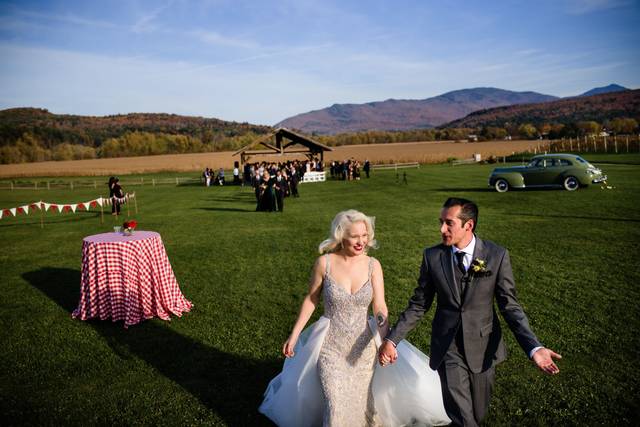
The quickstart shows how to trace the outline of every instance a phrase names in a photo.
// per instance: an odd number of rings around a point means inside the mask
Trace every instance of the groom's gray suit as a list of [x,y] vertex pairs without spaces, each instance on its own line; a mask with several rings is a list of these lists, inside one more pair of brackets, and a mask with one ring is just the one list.
[[[430,366],[440,374],[446,411],[455,425],[476,425],[484,416],[487,410],[494,379],[494,366],[506,359],[506,351],[493,300],[522,348],[529,355],[532,349],[541,345],[529,326],[527,318],[517,300],[510,260],[507,250],[489,241],[482,240],[476,236],[476,242],[473,258],[486,261],[486,273],[473,276],[470,269],[465,277],[454,268],[452,247],[441,244],[424,250],[418,285],[407,307],[386,339],[398,344],[417,324],[436,298],[437,306],[432,324]],[[462,291],[460,282],[465,279],[469,279]]]

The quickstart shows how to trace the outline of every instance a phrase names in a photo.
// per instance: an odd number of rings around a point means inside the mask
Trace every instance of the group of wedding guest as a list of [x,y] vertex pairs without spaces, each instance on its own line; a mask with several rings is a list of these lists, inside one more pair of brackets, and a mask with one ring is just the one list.
[[343,161],[332,161],[330,164],[330,175],[332,179],[345,180],[345,181],[360,180],[361,176],[361,171],[365,173],[366,177],[369,178],[371,166],[368,158],[363,164],[358,160],[351,158]]
[[209,188],[212,185],[216,185],[221,186],[225,185],[225,173],[223,168],[219,168],[217,174],[214,169],[207,167],[203,172],[202,176],[204,185]]
[[268,163],[264,162],[245,165],[245,182],[254,188],[256,200],[256,211],[279,212],[284,212],[284,200],[288,197],[299,197],[298,189],[298,185],[304,175],[306,168],[305,162],[293,161],[289,161],[285,163]]

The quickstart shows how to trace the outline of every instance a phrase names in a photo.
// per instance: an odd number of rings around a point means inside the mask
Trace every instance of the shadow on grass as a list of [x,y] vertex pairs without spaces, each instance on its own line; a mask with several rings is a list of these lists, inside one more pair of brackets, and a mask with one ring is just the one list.
[[234,195],[224,196],[212,197],[207,199],[208,201],[219,202],[227,202],[246,201],[255,200],[255,194],[252,190],[251,192],[242,193],[238,193]]
[[195,208],[197,209],[209,211],[218,211],[237,212],[241,212],[245,213],[250,212],[256,212],[255,208],[249,209],[232,208],[228,207],[208,207],[204,208]]
[[[73,222],[92,220],[99,221],[100,213],[98,212],[85,211],[83,212],[78,210],[75,214],[55,214],[58,215],[68,215],[68,217],[62,216],[58,217],[50,216],[45,216],[43,223],[45,228],[50,224]],[[0,224],[0,228],[31,225],[35,225],[39,226],[41,225],[39,214],[33,214],[28,222],[23,222],[18,219],[16,223],[4,223]],[[105,221],[109,214],[105,213]],[[80,219],[74,215],[81,215]]]
[[450,188],[436,188],[435,191],[442,192],[483,192],[481,193],[496,191],[490,188],[466,188],[452,187]]
[[[126,361],[130,353],[144,360],[161,374],[178,384],[231,426],[259,425],[272,426],[269,420],[257,412],[264,391],[271,378],[275,376],[281,367],[283,361],[273,360],[259,360],[230,354],[173,331],[160,320],[149,320],[125,330],[121,322],[92,320],[84,322],[103,336],[113,351]],[[79,270],[47,267],[23,274],[23,278],[69,313],[75,309],[79,298],[78,291],[80,280]],[[186,316],[196,315],[188,312]]]
[[[479,193],[484,192],[488,193],[492,192],[497,193],[495,189],[491,187],[484,188],[438,188],[434,191],[445,192],[477,192]],[[553,187],[539,187],[517,188],[511,188],[509,192],[544,192],[551,191],[549,192],[566,191],[563,187]]]
[[521,213],[513,212],[506,212],[502,214],[505,215],[523,217],[551,218],[570,219],[590,220],[595,221],[602,221],[625,222],[640,223],[640,219],[628,218],[601,217],[595,217],[575,215],[542,214]]

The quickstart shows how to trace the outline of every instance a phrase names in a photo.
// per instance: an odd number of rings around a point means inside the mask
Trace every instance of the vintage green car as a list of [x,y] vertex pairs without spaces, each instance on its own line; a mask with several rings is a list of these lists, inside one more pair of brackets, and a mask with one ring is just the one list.
[[540,187],[560,187],[570,191],[576,190],[582,186],[587,186],[591,184],[605,181],[607,177],[602,171],[579,156],[570,154],[546,154],[533,157],[527,165],[501,168],[494,169],[489,178],[489,186],[494,188],[499,192],[505,192],[510,189]]

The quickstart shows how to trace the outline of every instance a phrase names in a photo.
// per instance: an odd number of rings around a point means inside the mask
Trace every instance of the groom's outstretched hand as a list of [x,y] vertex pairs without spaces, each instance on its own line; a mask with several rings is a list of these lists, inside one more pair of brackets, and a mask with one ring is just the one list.
[[534,352],[532,359],[533,361],[540,370],[546,373],[551,375],[558,374],[560,371],[558,367],[554,362],[553,359],[558,359],[559,361],[562,357],[561,355],[556,353],[549,349],[543,347]]
[[378,356],[380,365],[384,366],[388,364],[392,364],[396,361],[398,356],[397,351],[393,343],[388,340],[384,340],[379,350]]

